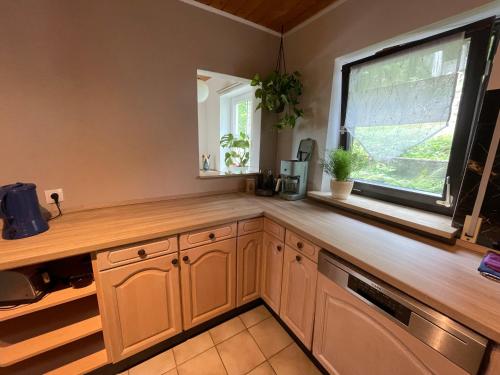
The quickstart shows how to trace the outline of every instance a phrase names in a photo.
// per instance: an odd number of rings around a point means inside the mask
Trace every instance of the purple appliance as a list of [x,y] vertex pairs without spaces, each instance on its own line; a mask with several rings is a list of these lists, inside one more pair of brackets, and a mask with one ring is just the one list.
[[38,198],[36,192],[36,185],[31,183],[14,183],[16,184],[7,185],[0,187],[0,216],[4,222],[2,234],[4,239],[19,239],[35,235],[47,231],[49,227],[47,222],[43,217],[40,210]]

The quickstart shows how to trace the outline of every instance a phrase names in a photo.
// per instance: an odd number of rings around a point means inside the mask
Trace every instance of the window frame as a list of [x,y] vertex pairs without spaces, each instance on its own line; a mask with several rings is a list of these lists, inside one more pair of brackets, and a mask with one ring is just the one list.
[[237,112],[236,107],[239,102],[244,101],[250,101],[249,112],[248,114],[250,118],[250,124],[249,128],[250,128],[249,134],[250,140],[252,136],[253,120],[254,122],[252,109],[254,106],[254,100],[253,89],[248,91],[234,96],[230,98],[230,126],[231,132],[236,136],[240,136],[237,127],[237,122],[236,118],[237,116]]
[[351,137],[348,132],[344,130],[348,96],[350,68],[357,65],[364,63],[464,31],[464,38],[470,38],[469,53],[464,78],[462,93],[447,171],[447,175],[450,179],[450,192],[453,199],[450,207],[439,205],[435,201],[446,199],[446,183],[444,186],[441,196],[429,193],[421,192],[403,188],[390,187],[385,185],[354,180],[353,193],[450,216],[452,216],[455,209],[463,178],[473,136],[487,83],[487,77],[483,80],[484,75],[488,76],[487,66],[488,60],[492,58],[489,54],[491,45],[490,39],[496,18],[493,17],[415,41],[384,49],[368,57],[342,65],[341,102],[341,111],[339,145],[345,149],[349,149],[351,142]]

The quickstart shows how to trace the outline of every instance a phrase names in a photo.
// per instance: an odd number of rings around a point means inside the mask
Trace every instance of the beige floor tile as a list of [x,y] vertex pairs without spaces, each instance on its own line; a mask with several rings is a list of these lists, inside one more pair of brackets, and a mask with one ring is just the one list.
[[265,361],[265,356],[260,352],[259,348],[249,333],[246,330],[242,332],[218,345],[217,344],[217,349],[229,375],[236,375],[245,374],[256,367],[261,363]]
[[177,367],[178,375],[226,375],[226,371],[222,362],[215,348],[211,348],[203,353],[191,359]]
[[175,368],[169,371],[162,375],[178,375],[177,369]]
[[287,333],[274,318],[270,318],[250,328],[249,331],[256,341],[264,355],[269,358],[293,342],[292,338]]
[[320,371],[316,367],[295,343],[294,343],[270,359],[269,361],[277,375],[321,375]]
[[240,318],[236,317],[214,328],[209,331],[214,342],[214,344],[218,344],[246,329]]
[[149,359],[130,369],[129,370],[129,375],[144,375],[159,374],[163,374],[172,369],[176,367],[173,355],[172,350],[168,350],[164,352],[150,359]]
[[212,339],[208,331],[201,334],[184,342],[173,348],[174,355],[177,366],[192,358],[201,353],[214,346]]
[[268,362],[264,362],[264,363],[260,365],[256,368],[247,374],[250,375],[275,375],[275,373],[272,368],[270,364]]
[[272,316],[271,315],[271,314],[264,305],[262,305],[247,312],[240,315],[240,317],[243,322],[247,328],[252,326]]

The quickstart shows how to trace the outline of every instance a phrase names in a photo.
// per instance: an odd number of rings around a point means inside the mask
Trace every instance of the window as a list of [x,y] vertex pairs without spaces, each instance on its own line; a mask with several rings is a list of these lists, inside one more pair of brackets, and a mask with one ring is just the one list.
[[[261,111],[256,109],[255,88],[250,85],[250,80],[233,76],[201,70],[197,70],[198,98],[197,102],[198,116],[199,175],[203,177],[213,177],[224,176],[228,174],[253,173],[259,171]],[[236,140],[231,143],[223,142],[224,148],[220,143],[230,133]],[[245,142],[239,142],[242,133],[248,140],[249,148]],[[234,155],[230,158],[225,157],[228,152]]]
[[472,25],[430,38],[382,51],[365,59],[344,65],[342,69],[341,146],[356,153],[361,161],[361,169],[351,175],[355,181],[354,192],[360,194],[451,215],[454,205],[453,197],[458,196],[465,165],[469,140],[473,131],[476,104],[483,90],[481,84],[486,65],[490,40],[491,22],[480,22]]
[[233,134],[237,135],[241,133],[245,134],[251,138],[252,119],[253,95],[253,90],[242,95],[239,95],[231,99],[231,130]]

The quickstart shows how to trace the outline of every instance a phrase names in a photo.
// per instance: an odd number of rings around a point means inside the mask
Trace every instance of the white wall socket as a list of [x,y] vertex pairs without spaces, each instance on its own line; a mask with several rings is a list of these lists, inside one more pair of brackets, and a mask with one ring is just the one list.
[[63,189],[61,188],[57,188],[59,189],[44,190],[46,202],[48,204],[55,204],[55,201],[51,198],[51,194],[53,193],[57,193],[59,196],[59,202],[65,201],[64,200]]

